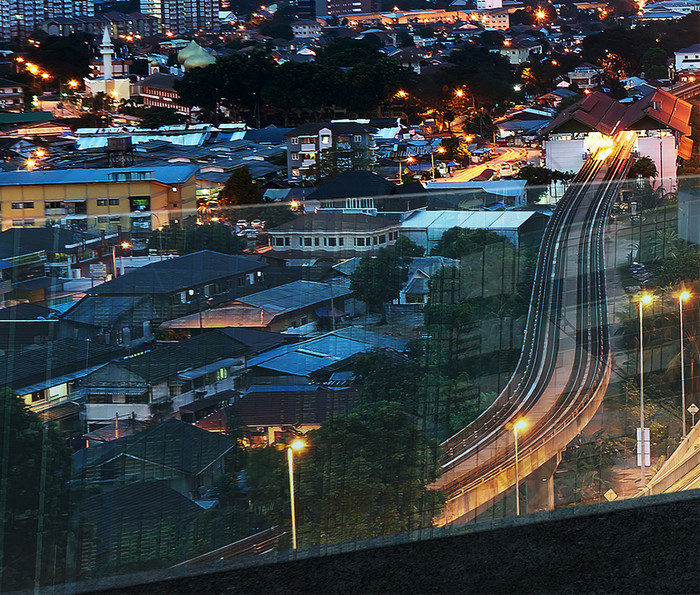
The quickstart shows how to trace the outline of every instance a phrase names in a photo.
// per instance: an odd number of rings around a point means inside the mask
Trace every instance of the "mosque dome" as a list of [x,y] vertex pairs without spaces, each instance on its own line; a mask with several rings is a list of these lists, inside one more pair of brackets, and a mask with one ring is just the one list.
[[178,52],[177,59],[180,64],[182,64],[195,52],[199,49],[201,49],[199,45],[193,40],[189,44]]
[[183,64],[184,69],[188,70],[199,67],[204,68],[215,63],[216,59],[199,46],[197,46],[197,49],[187,58]]

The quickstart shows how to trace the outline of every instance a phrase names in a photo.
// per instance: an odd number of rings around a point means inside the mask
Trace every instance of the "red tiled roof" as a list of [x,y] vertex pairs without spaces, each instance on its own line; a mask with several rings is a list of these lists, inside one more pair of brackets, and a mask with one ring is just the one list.
[[635,124],[644,118],[648,117],[685,135],[690,134],[691,129],[689,123],[692,105],[662,89],[657,89],[627,107],[603,93],[595,91],[564,110],[544,129],[544,133],[551,133],[568,121],[575,120],[588,127],[609,136],[622,130],[635,129]]
[[686,136],[682,136],[679,142],[678,149],[678,156],[682,159],[686,160],[690,159],[692,155],[693,141],[690,137]]
[[689,123],[692,108],[691,104],[662,89],[656,89],[628,107],[623,120],[622,125],[625,129],[634,128],[635,123],[645,117],[649,117],[685,135],[690,134],[691,130]]
[[594,91],[578,102],[565,109],[545,128],[544,133],[551,132],[566,122],[573,119],[590,128],[606,135],[610,135],[617,131],[620,122],[626,110],[625,106],[612,98],[600,92]]

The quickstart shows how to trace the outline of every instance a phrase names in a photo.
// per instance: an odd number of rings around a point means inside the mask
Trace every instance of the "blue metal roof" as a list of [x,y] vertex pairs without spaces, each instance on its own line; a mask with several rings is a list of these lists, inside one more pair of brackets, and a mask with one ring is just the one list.
[[248,360],[248,367],[255,366],[295,376],[307,376],[334,364],[343,362],[355,355],[377,348],[393,348],[400,349],[404,348],[407,342],[403,340],[376,333],[368,332],[361,329],[343,329],[300,343],[281,346],[263,353]]
[[175,165],[148,167],[76,169],[17,171],[0,172],[0,186],[17,186],[51,184],[72,184],[118,182],[125,181],[133,182],[142,180],[118,180],[116,174],[143,172],[147,174],[146,181],[151,180],[166,184],[184,183],[196,173],[199,165],[187,164],[183,165]]

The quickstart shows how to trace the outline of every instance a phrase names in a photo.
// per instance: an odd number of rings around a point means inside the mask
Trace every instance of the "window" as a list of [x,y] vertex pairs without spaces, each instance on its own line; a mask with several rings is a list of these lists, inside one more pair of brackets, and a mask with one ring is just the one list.
[[383,234],[379,236],[379,244],[383,244],[386,243],[386,235]]
[[107,199],[97,199],[97,206],[107,206],[108,204],[108,203]]
[[358,246],[363,247],[365,244],[365,240],[362,236],[362,238],[355,238],[355,246]]
[[354,135],[354,142],[359,143],[363,140],[361,135]]
[[23,207],[23,203],[19,202],[15,202],[11,203],[11,208],[14,210],[22,209]]
[[375,237],[373,237],[373,244],[376,245],[377,245],[378,241],[378,239],[375,235]]
[[58,209],[63,208],[63,203],[60,201],[50,201],[46,203],[46,208],[51,209]]
[[274,239],[275,243],[275,246],[284,246],[284,238],[276,238]]
[[120,202],[120,199],[109,199],[108,204],[111,206],[119,206]]
[[331,142],[331,136],[326,134],[322,135],[321,136],[321,143],[324,144],[330,144]]
[[299,160],[299,153],[297,152],[292,152],[291,155],[291,159],[294,160]]
[[339,239],[338,237],[338,244],[339,246],[343,246],[344,244],[344,238],[340,237]]
[[316,237],[315,239],[314,237],[314,242],[315,246],[319,246],[320,244],[320,238]]
[[217,369],[215,379],[216,377],[216,381],[220,381],[225,379],[229,376],[227,368],[222,368],[218,370]]
[[291,137],[291,144],[299,144],[299,140],[298,137]]
[[312,246],[312,238],[308,237],[307,236],[304,240],[303,245],[306,246]]
[[284,237],[285,245],[286,246],[290,246],[291,244],[291,238],[287,237],[285,239]]
[[23,206],[25,209],[30,209],[34,208],[34,202],[25,202],[24,201]]
[[100,223],[109,223],[109,217],[107,216],[98,216],[97,220],[99,224]]
[[336,239],[335,237],[332,237],[328,238],[328,246],[336,246]]

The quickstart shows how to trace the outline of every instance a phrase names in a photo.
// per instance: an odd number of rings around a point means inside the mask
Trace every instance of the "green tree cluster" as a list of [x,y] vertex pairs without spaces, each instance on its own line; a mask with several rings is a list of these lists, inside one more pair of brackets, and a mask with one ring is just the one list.
[[152,231],[148,239],[149,249],[156,250],[160,252],[173,251],[181,255],[187,254],[203,250],[210,250],[226,254],[241,254],[246,247],[246,242],[235,235],[230,227],[222,223],[207,223],[203,225],[196,225],[192,218],[188,218],[185,222],[184,227],[166,226],[162,229]]
[[231,174],[217,196],[218,205],[224,217],[231,219],[235,217],[235,209],[230,208],[261,203],[261,196],[256,184],[251,175],[248,167],[243,166],[235,169]]
[[503,237],[492,231],[481,229],[471,230],[457,227],[446,230],[431,251],[431,255],[436,256],[443,256],[449,258],[458,260],[472,253],[480,251],[486,245],[499,243],[506,241]]

